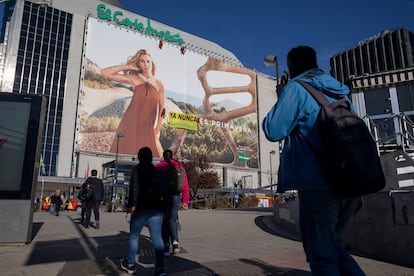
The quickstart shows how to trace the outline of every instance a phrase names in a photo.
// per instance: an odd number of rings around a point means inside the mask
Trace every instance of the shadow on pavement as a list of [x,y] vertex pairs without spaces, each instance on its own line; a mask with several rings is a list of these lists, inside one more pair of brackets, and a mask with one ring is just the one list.
[[274,220],[272,216],[259,216],[255,218],[255,224],[262,230],[270,234],[278,236],[295,241],[296,241],[300,242],[301,240],[299,233],[294,232],[291,230],[287,228],[282,225],[277,225]]
[[274,266],[262,262],[256,259],[239,259],[235,260],[219,261],[210,262],[203,264],[216,272],[216,274],[211,275],[230,276],[245,276],[268,275],[282,275],[307,276],[311,275],[311,272],[299,269],[289,268]]
[[[297,269],[278,267],[272,266],[265,263],[259,262],[255,260],[245,259],[241,259],[239,260],[243,262],[250,265],[250,266],[254,266],[259,268],[266,272],[265,276],[266,275],[287,275],[304,276],[308,276],[313,274],[311,272]],[[267,274],[270,273],[272,274]]]
[[[42,264],[65,263],[57,275],[63,276],[84,275],[127,275],[120,269],[120,260],[126,256],[128,248],[129,233],[121,231],[116,235],[96,237],[89,237],[79,222],[72,219],[72,223],[74,223],[82,238],[59,240],[51,236],[51,240],[47,241],[37,241],[32,244],[32,249],[25,263],[26,266]],[[175,255],[165,259],[167,271],[169,275],[217,275],[212,271],[199,263],[184,259]],[[142,234],[139,243],[140,254],[137,267],[137,274],[142,276],[149,275],[153,275],[155,259],[155,255],[150,238]],[[39,232],[43,223],[34,223],[32,231],[34,238]],[[181,248],[182,253],[186,253],[185,249]]]
[[32,224],[32,234],[31,241],[33,241],[36,236],[39,232],[44,223],[42,222],[37,222]]
[[[51,236],[51,240],[32,243],[32,249],[25,265],[64,263],[58,274],[62,276],[85,275],[127,275],[120,269],[120,259],[126,256],[128,245],[129,233],[122,231],[115,235],[91,237],[84,230],[82,225],[76,220],[71,220],[79,234],[80,238],[66,239],[60,240],[56,237]],[[272,266],[255,259],[242,259],[211,262],[201,264],[184,258],[187,251],[181,247],[182,256],[173,255],[165,259],[166,271],[170,276],[190,275],[199,276],[208,275],[214,276],[239,275],[310,275],[309,272],[296,269]],[[139,244],[140,251],[137,268],[137,275],[153,275],[155,259],[155,255],[150,237],[142,235]],[[268,233],[297,241],[299,241],[299,237],[274,223],[273,216],[259,216],[255,218],[255,223],[259,228]],[[44,223],[34,223],[32,231],[33,238],[38,234]]]

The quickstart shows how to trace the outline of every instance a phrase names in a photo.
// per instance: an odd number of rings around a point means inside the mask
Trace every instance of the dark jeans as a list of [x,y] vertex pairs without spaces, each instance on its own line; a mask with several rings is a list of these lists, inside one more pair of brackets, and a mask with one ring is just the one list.
[[58,216],[60,211],[60,204],[53,204],[53,206],[54,214]]
[[357,263],[345,249],[342,244],[343,238],[346,228],[351,222],[355,209],[359,201],[357,197],[353,198],[337,195],[330,192],[299,191],[300,217],[300,226],[302,241],[306,256],[313,275],[320,275],[332,276],[347,275],[358,276],[365,275]]
[[92,211],[93,209],[94,214],[95,222],[99,222],[100,216],[99,210],[100,202],[102,201],[92,200],[88,200],[87,203],[86,213],[85,224],[88,225],[90,224],[90,220]]
[[163,238],[165,246],[169,246],[174,241],[179,241],[178,238],[177,221],[178,217],[178,213],[181,202],[181,194],[177,195],[175,195],[171,196],[170,200],[170,204],[167,210],[165,218],[163,222],[162,233]]
[[83,223],[85,220],[86,211],[87,207],[87,202],[84,200],[82,200],[81,203],[82,203],[81,212],[81,222]]

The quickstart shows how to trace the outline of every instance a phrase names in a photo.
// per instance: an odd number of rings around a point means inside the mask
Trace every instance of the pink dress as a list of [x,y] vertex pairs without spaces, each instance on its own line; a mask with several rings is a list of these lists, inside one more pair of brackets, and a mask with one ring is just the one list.
[[152,151],[154,157],[161,157],[163,154],[158,152],[156,144],[156,136],[154,130],[157,122],[157,118],[160,118],[160,109],[159,105],[160,99],[160,93],[154,86],[148,83],[143,83],[135,87],[132,99],[128,107],[121,120],[115,135],[115,138],[109,151],[116,154],[117,138],[117,134],[122,133],[124,137],[119,139],[118,153],[123,154],[137,155],[139,149],[145,146],[149,147]]

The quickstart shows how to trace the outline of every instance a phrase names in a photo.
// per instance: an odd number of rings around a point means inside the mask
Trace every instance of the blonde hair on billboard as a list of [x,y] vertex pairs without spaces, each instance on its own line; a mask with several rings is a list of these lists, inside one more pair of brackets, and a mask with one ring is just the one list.
[[[147,55],[151,58],[152,66],[152,72],[151,72],[153,76],[155,76],[156,70],[156,66],[153,60],[151,55],[148,51],[144,49],[139,49],[132,57],[128,59],[127,64],[136,64],[138,67],[138,62],[141,56],[143,55]],[[127,73],[131,73],[130,71]]]

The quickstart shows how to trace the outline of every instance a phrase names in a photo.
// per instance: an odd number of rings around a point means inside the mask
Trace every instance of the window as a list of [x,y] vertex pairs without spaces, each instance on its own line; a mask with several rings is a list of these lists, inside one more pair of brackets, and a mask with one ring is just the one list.
[[63,106],[63,96],[65,87],[59,84],[58,80],[62,83],[66,83],[66,77],[67,61],[70,42],[72,15],[49,7],[40,9],[38,5],[34,3],[26,1],[24,6],[16,69],[16,74],[13,87],[13,92],[26,93],[34,93],[46,95],[56,95],[48,98],[46,106],[51,109],[46,111],[47,115],[42,150],[46,167],[46,175],[56,175],[56,164],[59,145],[62,110]]
[[367,113],[369,116],[382,114],[387,113],[389,113],[393,110],[390,110],[391,106],[390,97],[389,93],[388,88],[380,88],[376,89],[372,89],[364,93],[365,97],[365,101]]
[[399,108],[401,112],[414,111],[414,86],[412,85],[403,85],[405,86],[400,86],[396,87],[397,91],[398,98],[399,104]]

